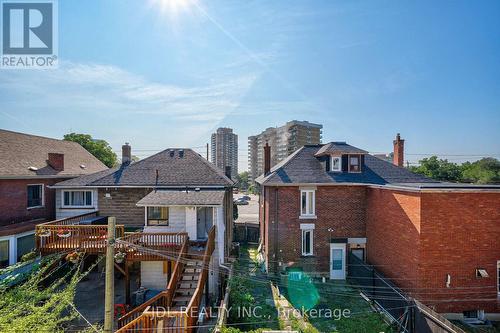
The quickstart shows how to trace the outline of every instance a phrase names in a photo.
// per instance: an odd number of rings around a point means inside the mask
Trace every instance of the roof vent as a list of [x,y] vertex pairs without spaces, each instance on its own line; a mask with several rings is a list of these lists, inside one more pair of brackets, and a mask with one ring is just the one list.
[[200,190],[199,186],[198,188],[197,186],[195,189],[196,192],[199,192]]
[[81,169],[86,169],[86,165],[82,164],[80,166]]
[[33,166],[29,166],[28,169],[28,170],[33,171],[37,171],[38,169],[38,168]]
[[183,149],[179,149],[178,153],[179,151],[179,157],[182,158],[184,157],[184,150]]
[[172,149],[169,151],[170,157],[174,157],[175,152],[176,151]]

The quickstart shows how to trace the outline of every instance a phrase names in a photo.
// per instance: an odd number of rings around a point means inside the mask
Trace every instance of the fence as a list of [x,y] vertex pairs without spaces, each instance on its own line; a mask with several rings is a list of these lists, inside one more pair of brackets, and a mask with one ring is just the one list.
[[348,272],[349,280],[355,285],[360,286],[364,294],[380,308],[392,321],[398,325],[399,332],[416,333],[466,333],[456,326],[434,311],[418,301],[406,295],[389,280],[382,275],[369,265],[350,253],[349,255]]
[[258,243],[260,235],[259,229],[259,225],[254,223],[248,223],[234,223],[234,241],[242,243]]

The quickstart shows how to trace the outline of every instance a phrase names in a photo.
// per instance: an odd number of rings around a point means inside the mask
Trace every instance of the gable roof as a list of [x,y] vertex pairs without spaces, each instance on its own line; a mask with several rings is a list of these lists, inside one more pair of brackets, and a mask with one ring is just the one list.
[[319,151],[326,145],[311,145],[302,147],[279,164],[272,168],[270,173],[266,176],[262,175],[255,180],[260,184],[265,185],[317,184],[347,184],[351,183],[360,184],[375,184],[379,185],[409,183],[440,183],[421,175],[415,174],[405,168],[396,166],[389,162],[380,159],[368,154],[364,155],[364,166],[361,173],[336,172],[328,172],[325,165],[317,156]]
[[234,182],[225,176],[223,172],[191,149],[167,149],[156,154],[134,163],[124,164],[116,168],[93,174],[57,183],[54,187],[80,187],[78,186],[101,187],[112,186],[167,187],[202,186],[207,187],[211,186],[220,187],[232,186]]
[[[105,165],[76,142],[67,141],[44,137],[21,133],[0,129],[0,178],[30,178],[35,177],[39,178],[50,177],[76,177],[81,175],[93,173],[108,169]],[[49,153],[59,153],[64,154],[64,170],[58,171],[52,168],[47,162]],[[37,169],[30,170],[30,166]]]

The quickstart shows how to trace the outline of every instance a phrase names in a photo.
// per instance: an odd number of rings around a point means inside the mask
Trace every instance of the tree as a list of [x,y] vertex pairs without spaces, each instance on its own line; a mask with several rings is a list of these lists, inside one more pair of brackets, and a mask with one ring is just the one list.
[[446,181],[457,182],[462,180],[462,171],[460,166],[455,163],[449,162],[445,159],[438,159],[437,156],[432,156],[429,158],[425,158],[419,161],[420,162],[420,166],[411,166],[410,169],[411,171],[416,173],[421,174],[430,178],[442,181]]
[[500,183],[500,161],[494,158],[484,158],[475,162],[466,162],[462,164],[462,177],[465,182],[470,182],[482,184],[495,183]]
[[64,140],[68,141],[77,142],[89,152],[103,163],[108,167],[114,167],[117,163],[117,157],[108,143],[104,140],[93,139],[91,135],[85,134],[72,133],[64,135]]
[[240,191],[247,191],[249,187],[249,172],[247,171],[240,173],[236,176],[236,185]]

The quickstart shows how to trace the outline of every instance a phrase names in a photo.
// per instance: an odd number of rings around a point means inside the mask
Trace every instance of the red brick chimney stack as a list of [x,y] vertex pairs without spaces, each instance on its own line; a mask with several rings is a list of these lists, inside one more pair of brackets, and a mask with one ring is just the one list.
[[271,167],[271,148],[268,143],[267,141],[266,144],[264,147],[264,175],[266,175],[270,173]]
[[129,163],[130,163],[132,159],[131,152],[131,146],[128,144],[130,143],[124,143],[126,144],[122,145],[122,164]]
[[393,152],[393,164],[403,168],[404,164],[404,140],[400,138],[400,133],[397,133],[396,138],[393,142],[394,149]]
[[64,169],[64,154],[60,153],[48,153],[48,159],[47,161],[50,167],[51,166],[54,170],[59,171],[63,171]]

